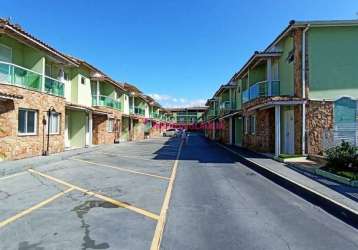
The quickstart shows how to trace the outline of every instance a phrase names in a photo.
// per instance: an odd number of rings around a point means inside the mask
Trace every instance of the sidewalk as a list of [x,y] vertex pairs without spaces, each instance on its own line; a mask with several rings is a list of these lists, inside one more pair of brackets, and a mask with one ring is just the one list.
[[314,175],[299,169],[293,169],[293,167],[288,167],[285,163],[281,163],[257,153],[252,152],[252,151],[234,146],[223,145],[218,143],[219,146],[222,147],[236,155],[252,167],[267,177],[289,189],[309,200],[322,208],[348,222],[358,225],[358,204],[357,200],[358,196],[358,189],[347,187],[321,177],[314,176]]

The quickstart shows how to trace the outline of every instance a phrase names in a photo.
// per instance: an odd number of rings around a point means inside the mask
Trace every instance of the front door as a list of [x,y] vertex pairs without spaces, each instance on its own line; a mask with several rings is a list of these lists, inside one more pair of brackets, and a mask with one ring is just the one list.
[[242,146],[243,128],[243,118],[241,117],[236,117],[235,120],[235,145],[240,146]]
[[65,129],[64,133],[65,141],[65,148],[69,148],[70,147],[69,132],[69,115],[67,112],[65,115]]
[[286,154],[290,154],[293,155],[294,153],[294,110],[292,109],[288,109],[283,111],[283,144],[282,153]]
[[236,128],[235,123],[235,119],[234,117],[230,117],[231,123],[231,128],[230,128],[232,132],[231,133],[231,140],[230,144],[235,144],[236,133],[235,133],[236,131],[235,126]]

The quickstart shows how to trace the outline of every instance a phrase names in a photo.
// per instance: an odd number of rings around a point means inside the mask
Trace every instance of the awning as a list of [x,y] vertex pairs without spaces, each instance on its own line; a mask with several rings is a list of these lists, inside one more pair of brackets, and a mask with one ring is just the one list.
[[21,95],[13,94],[2,92],[0,92],[0,101],[14,100],[17,99],[23,99],[23,96]]

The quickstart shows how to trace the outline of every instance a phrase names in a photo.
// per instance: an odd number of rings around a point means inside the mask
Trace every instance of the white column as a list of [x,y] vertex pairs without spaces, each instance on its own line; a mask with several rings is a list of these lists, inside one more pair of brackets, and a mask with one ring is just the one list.
[[93,139],[93,123],[92,112],[89,112],[89,145],[92,145]]
[[273,59],[269,58],[267,60],[267,74],[268,90],[268,96],[272,96],[272,60]]
[[42,74],[42,87],[41,85],[42,89],[42,92],[45,92],[45,83],[46,67],[46,60],[43,56],[42,61],[43,61]]
[[280,131],[281,133],[280,116],[280,105],[275,105],[275,155],[277,158],[280,154],[281,144],[281,136]]
[[304,102],[302,105],[302,155],[305,155],[306,153],[305,147],[306,143],[306,139],[305,135],[306,131],[306,107]]
[[97,102],[97,106],[99,106],[99,99],[100,89],[99,82],[97,79],[96,86],[97,91],[96,96]]

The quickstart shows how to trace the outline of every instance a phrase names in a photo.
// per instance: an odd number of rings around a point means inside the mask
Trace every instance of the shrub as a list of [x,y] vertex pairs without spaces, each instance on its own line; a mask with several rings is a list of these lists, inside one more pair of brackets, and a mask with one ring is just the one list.
[[356,168],[358,163],[357,148],[348,142],[343,141],[340,145],[333,147],[325,151],[325,152],[327,156],[327,165],[328,167],[332,167],[336,169],[349,169]]

